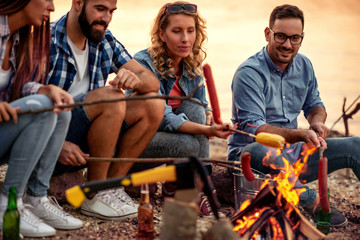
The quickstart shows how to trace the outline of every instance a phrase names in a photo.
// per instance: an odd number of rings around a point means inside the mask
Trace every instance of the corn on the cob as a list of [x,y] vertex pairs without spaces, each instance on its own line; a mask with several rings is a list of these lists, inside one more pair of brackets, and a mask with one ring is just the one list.
[[263,145],[276,148],[283,148],[285,143],[285,138],[279,135],[270,133],[261,132],[255,136],[255,141]]
[[255,141],[263,145],[276,148],[283,148],[285,143],[285,138],[279,135],[275,134],[262,132],[256,135],[233,128],[229,128],[230,131],[232,131],[251,137],[255,138]]

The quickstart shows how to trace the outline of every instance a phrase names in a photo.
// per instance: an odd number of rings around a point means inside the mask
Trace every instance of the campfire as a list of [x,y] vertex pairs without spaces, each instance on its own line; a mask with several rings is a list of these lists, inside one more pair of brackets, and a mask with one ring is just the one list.
[[[311,224],[300,212],[296,207],[299,201],[299,195],[305,190],[301,189],[293,189],[298,176],[303,169],[310,155],[317,149],[315,148],[306,148],[302,153],[301,159],[295,165],[290,165],[288,161],[283,158],[284,166],[279,169],[279,166],[269,165],[270,151],[263,160],[263,164],[281,171],[273,180],[271,185],[269,179],[265,180],[259,191],[253,200],[247,200],[242,203],[238,212],[232,216],[231,221],[234,226],[233,231],[237,232],[241,239],[320,239],[324,237],[322,233],[314,227]],[[280,149],[278,149],[276,154],[280,154]]]

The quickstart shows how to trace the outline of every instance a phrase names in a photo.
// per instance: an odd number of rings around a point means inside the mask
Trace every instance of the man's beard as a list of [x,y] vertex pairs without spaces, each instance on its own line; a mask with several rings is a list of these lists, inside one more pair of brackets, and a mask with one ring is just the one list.
[[[105,33],[105,29],[106,30],[108,26],[106,23],[106,22],[100,20],[96,20],[90,24],[88,20],[86,15],[85,10],[86,5],[84,5],[81,12],[79,17],[78,20],[79,23],[82,31],[85,36],[92,42],[96,43],[96,44],[102,41],[104,37]],[[93,29],[93,26],[96,25],[96,24],[104,26],[104,31]]]

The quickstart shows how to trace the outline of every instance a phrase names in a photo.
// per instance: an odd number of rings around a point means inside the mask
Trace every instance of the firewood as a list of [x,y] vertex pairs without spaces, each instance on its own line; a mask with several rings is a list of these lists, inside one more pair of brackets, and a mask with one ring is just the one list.
[[160,236],[160,240],[193,240],[196,235],[196,224],[198,216],[199,211],[199,207],[193,202],[184,202],[176,200],[171,198],[166,198],[164,205],[164,212]]

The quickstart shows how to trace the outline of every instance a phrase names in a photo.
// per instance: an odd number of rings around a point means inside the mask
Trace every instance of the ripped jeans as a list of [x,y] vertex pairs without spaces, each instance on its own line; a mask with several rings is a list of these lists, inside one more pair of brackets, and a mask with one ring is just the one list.
[[[26,114],[18,116],[18,122],[15,124],[12,119],[9,121],[0,123],[0,164],[8,163],[8,168],[5,180],[1,190],[4,195],[8,195],[9,189],[12,186],[16,187],[18,197],[22,197],[27,186],[27,193],[32,196],[46,196],[50,179],[66,136],[71,116],[71,112],[62,112],[58,114],[51,111],[37,114]],[[37,109],[52,107],[53,105],[52,101],[45,95],[32,95],[17,100],[9,104],[13,107],[20,107],[20,110]]]

